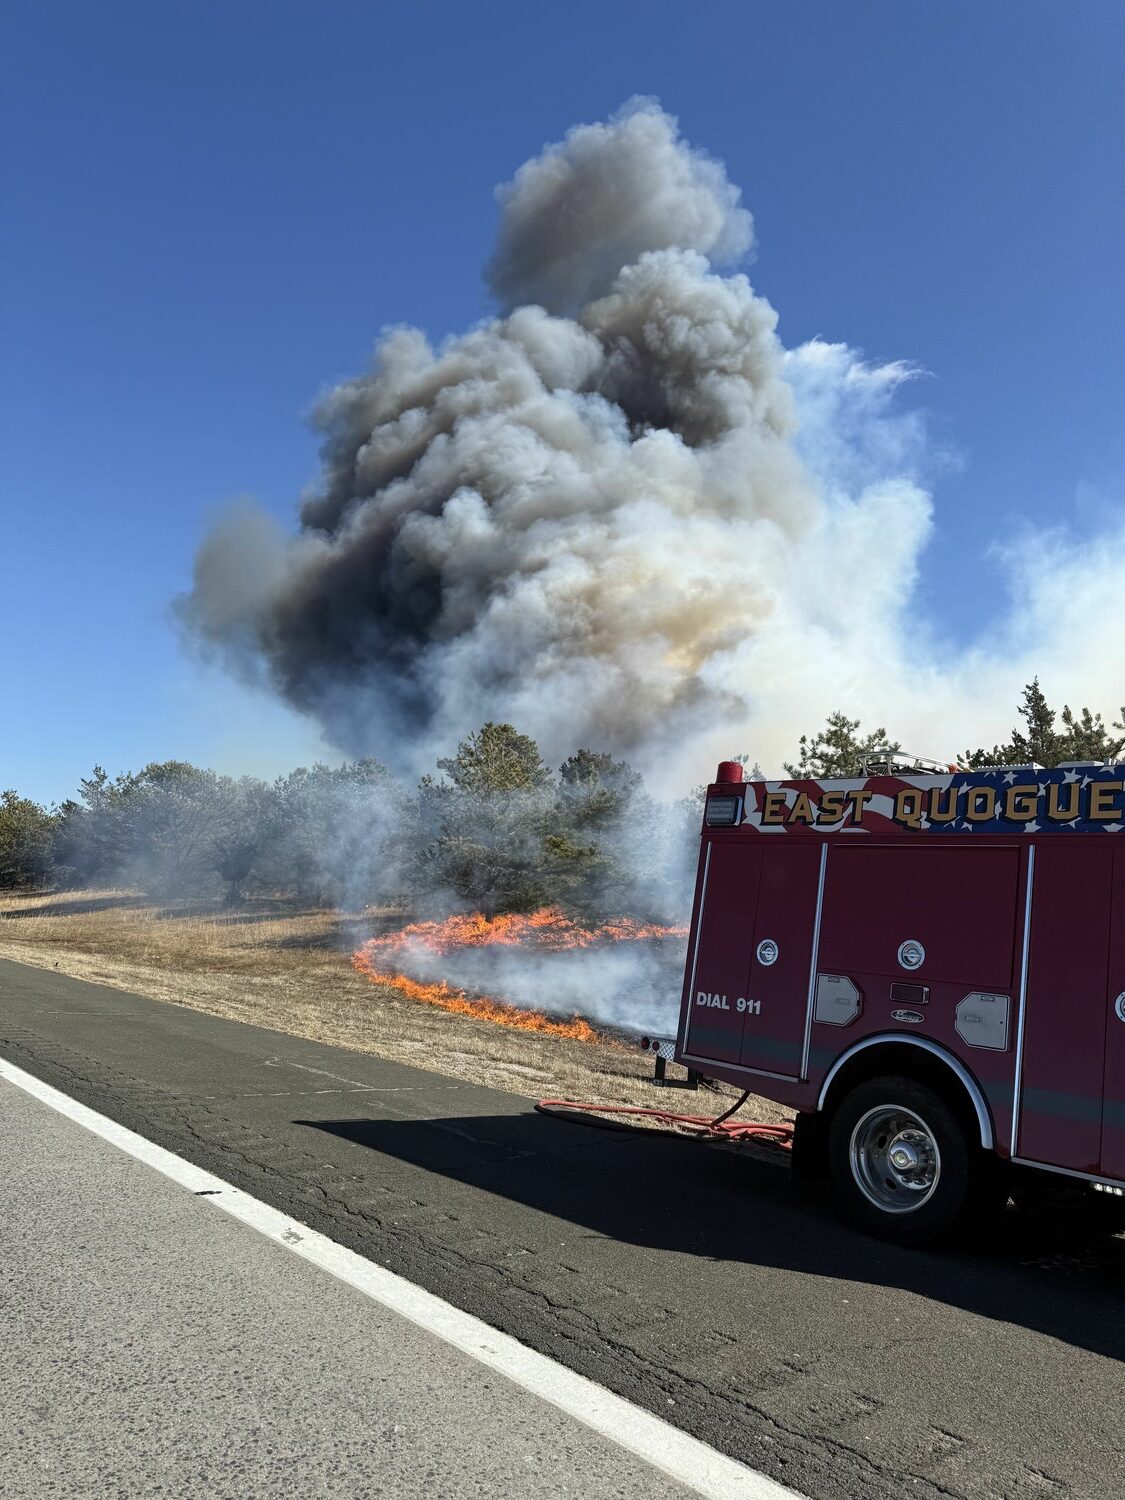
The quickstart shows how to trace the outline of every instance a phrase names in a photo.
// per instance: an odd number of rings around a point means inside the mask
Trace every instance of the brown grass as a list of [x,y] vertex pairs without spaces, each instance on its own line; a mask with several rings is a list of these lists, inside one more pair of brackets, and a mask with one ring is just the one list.
[[[0,956],[178,1005],[411,1064],[530,1097],[548,1095],[665,1107],[686,1113],[715,1114],[723,1104],[708,1092],[661,1091],[650,1086],[651,1064],[638,1049],[537,1035],[446,1012],[408,999],[355,973],[350,956],[360,941],[403,920],[402,914],[384,910],[350,916],[327,910],[297,910],[281,901],[256,901],[234,910],[183,902],[159,907],[128,891],[103,890],[0,896]],[[748,1119],[781,1120],[788,1112],[768,1102],[750,1100],[743,1113]]]

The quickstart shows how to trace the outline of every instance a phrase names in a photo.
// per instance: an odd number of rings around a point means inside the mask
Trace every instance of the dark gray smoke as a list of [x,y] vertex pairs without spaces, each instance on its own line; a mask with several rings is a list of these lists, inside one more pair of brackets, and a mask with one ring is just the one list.
[[582,127],[526,165],[500,193],[503,217],[489,275],[498,298],[515,309],[433,349],[418,330],[398,327],[382,336],[371,372],[333,390],[314,418],[323,439],[321,481],[302,507],[300,535],[286,540],[252,507],[234,510],[202,547],[184,613],[199,634],[251,668],[262,665],[289,702],[319,719],[337,745],[403,762],[406,745],[423,761],[484,717],[515,722],[536,736],[550,757],[578,743],[625,749],[739,697],[715,665],[770,613],[778,551],[815,518],[816,502],[790,442],[792,407],[772,310],[741,276],[715,276],[704,253],[727,260],[750,246],[751,222],[719,164],[691,150],[655,102],[638,102],[605,125]]
[[504,309],[534,303],[557,315],[575,316],[583,306],[608,291],[621,268],[636,262],[648,251],[680,248],[699,251],[716,264],[734,263],[750,250],[754,239],[751,215],[739,205],[740,193],[728,180],[722,165],[680,141],[675,120],[650,101],[635,101],[611,122],[573,128],[561,144],[548,146],[496,192],[503,213],[497,245],[485,273],[494,294]]
[[867,722],[894,722],[907,743],[939,756],[1007,726],[1004,707],[1032,675],[1091,701],[1113,696],[1113,654],[1086,653],[1077,669],[1069,641],[1103,631],[1125,611],[1120,520],[1081,546],[1058,537],[1010,543],[1002,554],[1011,599],[983,620],[980,644],[956,651],[930,626],[914,592],[919,561],[931,533],[931,501],[916,479],[929,462],[924,423],[891,407],[910,366],[868,364],[847,347],[815,340],[786,352],[775,337],[775,313],[742,276],[714,273],[750,249],[753,226],[721,164],[690,148],[656,102],[637,100],[607,123],[579,127],[524,165],[497,193],[502,216],[486,274],[502,315],[434,348],[418,330],[399,326],[381,337],[370,372],[331,391],[316,412],[324,469],[291,538],[250,505],[234,510],[203,545],[182,614],[200,639],[318,721],[337,748],[417,772],[486,718],[518,724],[555,762],[579,744],[628,754],[663,792],[694,784],[735,744],[775,768],[800,734],[845,702]]

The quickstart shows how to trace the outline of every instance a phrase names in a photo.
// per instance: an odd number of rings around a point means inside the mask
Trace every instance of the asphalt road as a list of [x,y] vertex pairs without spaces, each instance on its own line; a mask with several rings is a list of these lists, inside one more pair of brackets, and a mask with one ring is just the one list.
[[1090,1242],[1037,1238],[1012,1215],[959,1252],[904,1251],[865,1238],[838,1224],[819,1190],[797,1186],[782,1165],[687,1141],[598,1130],[535,1115],[525,1099],[25,967],[0,962],[0,1055],[102,1112],[816,1500],[951,1496],[987,1500],[1119,1500],[1125,1486],[1125,1239]]
[[692,1493],[643,1461],[322,1269],[210,1206],[178,1184],[0,1078],[0,1180],[5,1183],[4,1338],[7,1355],[0,1376],[7,1432],[0,1446],[0,1493],[8,1500],[106,1496],[279,1500],[307,1496],[524,1500],[529,1494],[576,1500],[595,1494],[630,1500],[690,1500]]

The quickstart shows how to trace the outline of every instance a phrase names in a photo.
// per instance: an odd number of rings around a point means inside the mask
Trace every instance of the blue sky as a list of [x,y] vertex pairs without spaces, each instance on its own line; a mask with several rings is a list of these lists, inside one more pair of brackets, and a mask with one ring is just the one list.
[[818,335],[927,370],[902,399],[926,407],[934,448],[948,455],[929,477],[938,519],[916,602],[939,634],[961,642],[999,607],[1000,578],[990,547],[1048,527],[1093,536],[1122,515],[1125,475],[1122,402],[1125,80],[1125,13],[1119,3],[887,3],[568,4],[70,4],[23,1],[8,8],[1,49],[4,228],[0,506],[0,679],[4,682],[0,782],[48,802],[66,796],[96,760],[117,771],[174,755],[232,771],[272,772],[323,751],[314,728],[190,658],[168,616],[207,524],[233,495],[252,494],[287,524],[317,459],[302,417],[320,388],[361,368],[382,325],[408,320],[441,337],[490,312],[480,273],[496,224],[492,187],[571,124],[606,117],[633,93],[657,94],[692,143],[720,156],[756,219],[758,250],[749,277],[779,311],[786,345]]

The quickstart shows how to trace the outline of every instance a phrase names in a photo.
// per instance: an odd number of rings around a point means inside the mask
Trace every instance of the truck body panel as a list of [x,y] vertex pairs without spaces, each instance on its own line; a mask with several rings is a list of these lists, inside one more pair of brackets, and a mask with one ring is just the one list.
[[1093,1178],[1125,1181],[1125,836],[1125,768],[1108,766],[1052,771],[1021,768],[933,776],[711,785],[707,800],[724,816],[738,798],[728,827],[705,823],[676,1054],[685,1065],[806,1112],[824,1105],[824,1083],[842,1058],[883,1038],[941,1057],[983,1103],[991,1142],[1000,1156]]
[[1109,948],[1109,993],[1113,997],[1105,1017],[1105,1063],[1103,1083],[1102,1152],[1100,1171],[1114,1180],[1125,1181],[1125,849],[1119,842],[1114,851],[1113,902]]

